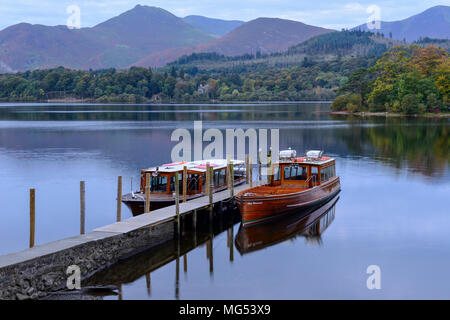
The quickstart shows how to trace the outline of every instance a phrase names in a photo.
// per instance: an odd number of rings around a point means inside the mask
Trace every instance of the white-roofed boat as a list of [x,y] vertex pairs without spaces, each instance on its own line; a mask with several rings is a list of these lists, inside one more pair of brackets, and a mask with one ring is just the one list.
[[[184,167],[187,167],[187,186],[186,199],[187,201],[206,195],[206,168],[208,162],[213,171],[212,180],[212,189],[213,193],[227,189],[227,159],[212,159],[210,160],[202,160],[190,162],[178,162],[166,164],[156,167],[145,169],[141,171],[140,190],[127,194],[122,197],[122,201],[132,210],[133,215],[138,215],[144,213],[145,203],[145,195],[146,177],[148,172],[150,179],[150,209],[154,210],[175,204],[175,175],[179,174],[179,186],[180,194],[182,194],[183,186],[182,186]],[[245,162],[240,160],[229,160],[234,169],[234,185],[236,186],[245,182]]]

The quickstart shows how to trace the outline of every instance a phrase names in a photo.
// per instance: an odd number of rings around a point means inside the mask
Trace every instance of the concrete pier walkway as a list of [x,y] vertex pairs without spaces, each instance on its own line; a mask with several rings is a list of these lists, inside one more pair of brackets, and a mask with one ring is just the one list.
[[[86,234],[64,239],[41,245],[15,253],[0,256],[0,299],[24,299],[44,297],[50,291],[65,289],[68,277],[67,268],[73,265],[79,266],[82,280],[124,258],[173,239],[175,235],[175,227],[177,218],[175,205],[173,205],[131,218],[102,227],[96,229]],[[205,196],[187,202],[179,204],[180,216],[184,216],[196,211],[202,211],[210,206],[209,197]],[[213,205],[231,200],[230,189],[213,194]],[[234,188],[234,194],[249,188],[247,183]],[[265,182],[254,181],[254,186]]]

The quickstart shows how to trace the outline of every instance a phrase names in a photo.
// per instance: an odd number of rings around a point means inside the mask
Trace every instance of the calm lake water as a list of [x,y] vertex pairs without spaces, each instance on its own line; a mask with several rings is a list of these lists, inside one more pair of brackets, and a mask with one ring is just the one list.
[[[329,105],[325,103],[197,105],[50,105],[12,104],[0,105],[0,255],[21,250],[28,247],[28,189],[36,187],[36,243],[40,244],[79,234],[79,180],[86,180],[86,231],[114,222],[115,212],[116,179],[118,175],[124,176],[124,192],[138,187],[139,172],[144,167],[170,162],[170,151],[176,143],[170,141],[170,134],[177,128],[193,129],[193,120],[203,120],[203,129],[266,128],[280,128],[280,148],[291,147],[301,154],[310,149],[321,149],[337,159],[337,173],[341,178],[342,190],[336,203],[316,213],[318,221],[304,221],[300,218],[282,222],[272,228],[275,239],[268,238],[264,229],[243,233],[238,221],[222,221],[211,233],[203,229],[196,236],[187,231],[180,243],[181,258],[177,261],[178,244],[170,242],[158,249],[144,253],[99,275],[96,281],[102,284],[122,284],[122,299],[381,299],[450,298],[450,226],[449,119],[381,118],[362,119],[328,114]],[[366,272],[369,265],[378,265],[381,271],[381,290],[369,290],[365,284],[369,276]],[[241,246],[244,240],[250,241],[254,247],[250,253]],[[131,212],[124,205],[123,218],[131,217]],[[116,295],[104,299],[119,299]]]

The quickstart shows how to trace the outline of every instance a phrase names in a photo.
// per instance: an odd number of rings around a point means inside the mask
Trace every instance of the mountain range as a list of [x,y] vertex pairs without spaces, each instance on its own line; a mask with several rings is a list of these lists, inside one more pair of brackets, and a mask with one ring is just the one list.
[[425,37],[441,39],[446,39],[450,38],[450,6],[441,6],[443,5],[430,8],[421,13],[402,20],[390,22],[380,21],[380,29],[376,30],[369,30],[366,24],[358,26],[354,28],[359,30],[377,32],[383,33],[387,37],[392,36],[393,39],[400,40],[405,40],[409,42],[415,41]]
[[333,32],[333,30],[307,25],[300,22],[275,18],[259,18],[243,24],[221,38],[194,46],[171,49],[149,55],[134,64],[136,66],[148,66],[159,67],[178,58],[183,55],[187,55],[196,52],[214,52],[229,56],[234,56],[246,54],[266,53],[281,52],[312,37],[326,33]]
[[[4,73],[62,66],[75,69],[125,68],[131,66],[159,67],[184,55],[196,52],[214,52],[230,56],[247,54],[279,52],[319,35],[335,31],[295,21],[275,18],[260,18],[246,22],[236,20],[230,21],[197,16],[178,17],[161,8],[138,5],[134,8],[93,27],[77,29],[69,29],[65,26],[49,26],[21,23],[6,28],[0,31],[0,72]],[[381,32],[387,37],[391,34],[394,39],[412,41],[423,37],[450,39],[450,6],[436,6],[419,14],[403,20],[391,22],[381,22],[381,30],[370,30]],[[367,30],[367,25],[361,25],[355,29]]]

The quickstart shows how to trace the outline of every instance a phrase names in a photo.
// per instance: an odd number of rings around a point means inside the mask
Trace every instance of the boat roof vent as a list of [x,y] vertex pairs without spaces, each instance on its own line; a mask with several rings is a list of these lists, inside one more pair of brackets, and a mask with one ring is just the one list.
[[283,150],[279,152],[279,155],[280,159],[288,159],[295,158],[296,156],[296,150],[292,150],[290,147],[288,150]]
[[316,150],[311,150],[306,152],[306,156],[308,159],[317,160],[322,158],[323,152],[324,151]]

